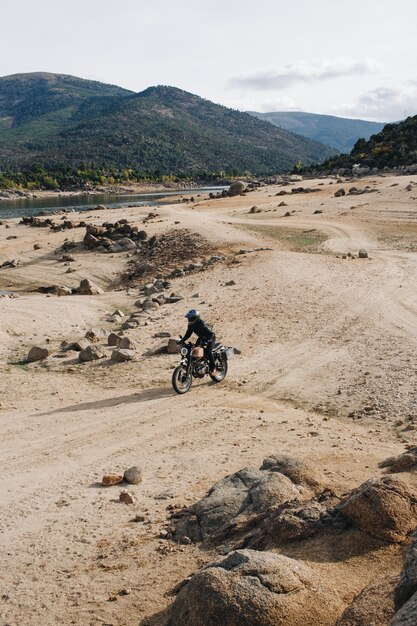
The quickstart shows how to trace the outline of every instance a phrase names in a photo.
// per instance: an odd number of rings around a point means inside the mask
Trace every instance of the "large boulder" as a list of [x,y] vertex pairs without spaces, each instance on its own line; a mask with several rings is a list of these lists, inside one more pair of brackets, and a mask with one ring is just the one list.
[[401,472],[409,470],[413,468],[417,465],[417,447],[413,446],[403,453],[395,457],[390,457],[386,459],[379,464],[380,467],[388,468],[388,471],[393,472]]
[[342,608],[336,592],[322,584],[317,575],[312,569],[300,562],[278,554],[248,550],[240,550],[231,553],[224,559],[206,566],[196,574],[191,579],[180,591],[173,605],[167,626],[318,626],[328,626],[333,625]]
[[240,181],[234,181],[230,186],[228,192],[228,196],[231,197],[239,195],[245,191],[246,189],[246,185],[244,182]]
[[389,626],[416,626],[417,622],[417,593],[415,593],[404,605],[395,615],[391,622],[389,622]]
[[260,469],[272,472],[278,472],[285,475],[293,482],[301,485],[309,489],[316,494],[322,492],[327,483],[325,476],[311,463],[299,458],[279,454],[268,456],[264,461]]
[[356,596],[352,602],[346,609],[340,619],[336,622],[336,626],[363,626],[367,625],[378,626],[386,626],[395,614],[394,595],[393,591],[399,576],[390,574],[370,583]]
[[[301,502],[311,495],[311,485],[318,486],[318,477],[311,468],[311,476],[308,472],[309,465],[303,461],[277,455],[264,460],[261,469],[250,467],[245,468],[219,481],[212,487],[207,496],[185,511],[180,515],[175,527],[174,538],[181,541],[185,535],[193,540],[215,541],[227,530],[230,525],[235,526],[246,522],[260,513],[289,501]],[[283,474],[285,470],[289,475]]]
[[412,533],[417,524],[417,494],[404,483],[397,478],[388,476],[380,479],[371,479],[352,492],[348,498],[339,506],[339,511],[356,527],[373,537],[390,542],[402,542]]
[[417,591],[417,530],[413,536],[412,542],[407,552],[404,565],[400,575],[400,578],[395,590],[395,603],[397,609],[401,608]]

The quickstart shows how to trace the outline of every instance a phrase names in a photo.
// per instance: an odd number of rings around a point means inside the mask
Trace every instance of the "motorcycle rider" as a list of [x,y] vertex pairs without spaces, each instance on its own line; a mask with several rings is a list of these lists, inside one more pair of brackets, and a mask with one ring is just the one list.
[[191,309],[184,315],[188,320],[188,327],[185,335],[181,338],[179,344],[187,341],[193,333],[197,335],[198,339],[197,344],[204,344],[205,348],[205,354],[209,362],[210,372],[213,376],[217,374],[214,357],[212,351],[216,340],[216,336],[211,328],[200,316],[200,312],[195,309]]

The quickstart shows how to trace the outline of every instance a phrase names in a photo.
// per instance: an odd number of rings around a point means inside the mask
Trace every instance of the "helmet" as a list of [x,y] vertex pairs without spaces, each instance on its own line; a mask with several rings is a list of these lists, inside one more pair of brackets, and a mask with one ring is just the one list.
[[195,309],[190,309],[185,315],[186,318],[191,322],[195,321],[196,319],[200,317],[200,313],[199,311]]

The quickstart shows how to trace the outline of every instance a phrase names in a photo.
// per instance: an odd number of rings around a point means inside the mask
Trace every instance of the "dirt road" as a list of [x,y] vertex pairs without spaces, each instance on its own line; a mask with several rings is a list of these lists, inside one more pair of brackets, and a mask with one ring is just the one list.
[[[147,227],[150,235],[185,227],[206,237],[228,259],[207,270],[175,279],[171,288],[185,297],[179,303],[162,306],[144,318],[144,323],[128,333],[141,344],[136,362],[114,365],[105,360],[80,366],[74,353],[61,356],[60,341],[78,339],[92,326],[116,329],[107,317],[117,308],[129,313],[136,310],[137,288],[117,287],[119,276],[129,259],[126,254],[108,255],[75,249],[75,272],[68,274],[56,251],[68,235],[9,223],[10,228],[0,227],[1,260],[19,257],[18,268],[0,270],[0,289],[17,291],[19,298],[0,298],[1,440],[0,528],[2,532],[0,617],[3,625],[110,624],[115,625],[159,624],[157,614],[173,601],[168,592],[183,578],[218,555],[198,546],[180,546],[161,538],[171,508],[196,501],[218,479],[246,465],[258,465],[272,452],[284,452],[313,460],[340,493],[381,472],[378,461],[404,450],[404,443],[414,443],[417,420],[417,332],[416,249],[413,242],[417,208],[404,189],[410,180],[386,178],[358,182],[376,187],[377,192],[355,198],[335,198],[333,181],[308,181],[317,193],[286,195],[287,208],[279,208],[278,187],[267,187],[242,197],[160,207],[158,216]],[[177,355],[143,356],[161,341],[153,336],[161,330],[176,336],[185,331],[183,312],[196,305],[214,326],[221,340],[243,352],[231,361],[228,377],[221,385],[197,382],[186,396],[176,396],[169,385]],[[382,568],[397,572],[402,559],[401,548],[388,547],[377,554],[358,555],[344,563],[307,560],[322,575],[340,585],[346,603]],[[131,488],[137,503],[128,506],[118,502],[120,487],[104,488],[99,484],[104,473],[122,472],[133,464],[142,467],[144,482]],[[97,281],[107,292],[100,296],[50,297],[30,291],[40,285],[60,283],[73,287],[85,276]],[[53,354],[44,362],[25,366],[22,361],[33,343],[49,344]],[[130,208],[119,214],[140,224],[146,211]],[[99,225],[109,216],[95,212],[88,220]],[[367,248],[369,259],[356,259],[359,248]],[[78,243],[84,234],[80,228],[73,237]],[[253,204],[262,212],[250,215]],[[43,247],[34,252],[33,242]]]

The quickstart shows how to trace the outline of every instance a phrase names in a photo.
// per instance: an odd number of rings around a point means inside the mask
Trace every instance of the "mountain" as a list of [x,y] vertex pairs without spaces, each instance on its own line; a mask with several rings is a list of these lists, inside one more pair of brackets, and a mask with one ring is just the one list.
[[323,115],[301,112],[276,112],[264,113],[250,112],[250,114],[267,121],[281,128],[315,140],[332,147],[343,153],[349,153],[359,138],[369,139],[370,136],[382,130],[384,123],[374,122],[356,119],[350,119],[327,115]]
[[407,166],[417,164],[417,115],[408,118],[401,122],[389,124],[385,125],[381,132],[372,136],[369,140],[359,139],[352,150],[349,155],[342,155],[332,158],[324,163],[321,167],[349,167],[357,163],[363,166],[376,167],[380,169],[386,167],[390,169],[399,166]]
[[138,171],[183,174],[219,171],[249,171],[255,174],[276,172],[291,169],[298,160],[305,165],[320,161],[334,154],[334,150],[319,143],[273,126],[248,114],[232,110],[176,88],[164,86],[151,87],[137,94],[118,87],[58,74],[36,73],[10,76],[0,79],[0,169],[22,168],[40,164],[46,166],[63,165],[74,168],[87,164],[91,167],[133,168]]

